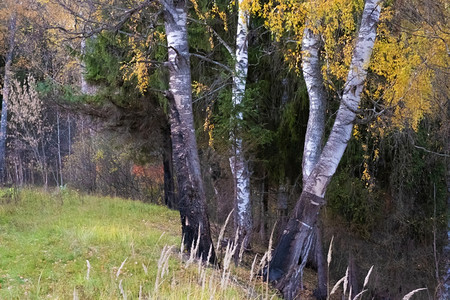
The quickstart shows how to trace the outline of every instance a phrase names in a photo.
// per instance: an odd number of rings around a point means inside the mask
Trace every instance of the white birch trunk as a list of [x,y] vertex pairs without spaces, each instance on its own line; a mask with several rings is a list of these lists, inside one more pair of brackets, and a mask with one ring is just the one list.
[[[236,227],[239,228],[239,244],[245,248],[249,245],[252,226],[252,217],[250,201],[250,175],[248,167],[248,162],[245,157],[243,149],[243,142],[240,136],[240,129],[238,124],[237,133],[231,132],[232,144],[232,154],[230,158],[230,165],[234,181],[235,220]],[[232,96],[232,102],[235,107],[242,104],[245,93],[248,69],[248,30],[249,16],[248,11],[242,9],[243,0],[239,0],[239,9],[236,39],[235,67],[233,79]],[[236,116],[231,117],[243,121],[243,113],[239,111]]]
[[325,204],[324,196],[329,183],[349,142],[360,99],[367,73],[367,69],[376,37],[376,30],[381,8],[378,4],[378,0],[367,0],[364,7],[362,19],[356,42],[342,99],[333,128],[326,144],[315,166],[304,183],[304,188],[277,246],[269,270],[269,280],[277,282],[276,286],[283,294],[286,299],[294,299],[297,295],[303,271],[313,240],[313,230],[318,218],[320,207]]
[[3,82],[2,95],[3,99],[2,104],[2,108],[0,126],[0,183],[3,183],[5,179],[6,159],[6,149],[7,127],[8,103],[9,103],[11,75],[11,67],[13,56],[15,44],[15,38],[17,27],[17,13],[13,12],[10,19],[9,30],[9,34],[10,34],[8,47],[9,47],[6,58],[4,79]]
[[358,109],[367,74],[367,70],[372,52],[376,36],[376,30],[381,8],[378,3],[378,0],[367,0],[364,9],[362,19],[351,62],[340,106],[332,130],[318,162],[316,166],[310,175],[304,187],[304,191],[308,192],[323,199],[329,183],[336,170],[350,139],[357,110]]
[[[322,146],[325,129],[326,101],[326,96],[320,62],[320,55],[321,39],[319,35],[314,33],[310,28],[305,27],[302,42],[302,67],[303,75],[307,88],[309,99],[309,114],[302,161],[302,181],[304,185],[318,161],[322,151]],[[318,287],[314,294],[321,299],[327,294],[327,277],[323,254],[321,234],[319,226],[314,229],[315,235],[313,249],[314,253],[310,254],[310,259],[317,265]]]
[[304,79],[306,84],[309,98],[309,115],[305,140],[302,164],[302,174],[303,184],[305,184],[313,169],[318,161],[322,151],[322,144],[325,126],[326,94],[324,88],[321,70],[319,53],[321,44],[320,36],[316,34],[309,28],[305,28],[302,43],[302,67]]
[[170,105],[170,124],[174,163],[178,186],[178,206],[180,213],[184,243],[187,249],[198,243],[199,247],[197,255],[205,260],[209,257],[211,262],[217,262],[212,244],[208,217],[206,207],[206,199],[201,174],[195,134],[192,107],[192,97],[191,76],[187,28],[187,6],[185,0],[174,1],[170,0],[161,0],[164,10],[164,19],[168,48],[169,90],[166,95]]

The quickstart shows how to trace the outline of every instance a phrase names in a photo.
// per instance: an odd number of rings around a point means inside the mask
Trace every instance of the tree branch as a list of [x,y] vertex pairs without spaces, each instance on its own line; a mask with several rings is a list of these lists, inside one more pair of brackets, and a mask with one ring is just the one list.
[[191,53],[190,55],[194,57],[196,57],[200,59],[211,63],[219,66],[226,70],[227,72],[232,73],[233,73],[233,70],[227,66],[223,64],[209,58],[205,56],[198,54]]
[[80,19],[88,24],[93,24],[99,27],[91,30],[73,31],[67,29],[61,26],[50,26],[46,29],[56,29],[64,32],[74,36],[75,38],[90,37],[101,32],[105,30],[111,30],[117,33],[130,18],[132,16],[139,11],[148,7],[155,1],[153,0],[147,0],[143,2],[139,5],[133,8],[127,10],[121,14],[112,19],[119,19],[118,23],[114,24],[110,24],[102,22],[95,21],[90,18],[85,18],[82,14],[75,11],[63,2],[60,0],[56,0],[54,1],[73,16]]
[[191,18],[189,18],[187,19],[198,24],[205,25],[213,34],[218,40],[226,49],[233,58],[235,58],[235,52],[232,48],[232,47],[227,44],[221,37],[210,25],[205,22],[200,22],[202,21]]
[[424,151],[428,153],[443,157],[450,157],[450,155],[444,153],[440,153],[432,151],[420,146],[414,145],[412,145],[416,148]]

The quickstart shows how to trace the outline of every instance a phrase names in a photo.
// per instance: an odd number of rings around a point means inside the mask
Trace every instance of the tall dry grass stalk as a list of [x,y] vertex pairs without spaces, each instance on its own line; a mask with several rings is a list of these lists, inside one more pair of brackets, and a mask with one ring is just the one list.
[[196,241],[194,240],[191,246],[190,252],[190,256],[187,262],[186,263],[186,268],[189,267],[190,264],[193,263],[197,255],[199,248],[200,240],[201,228],[199,225],[198,232],[198,237]]
[[122,263],[117,271],[116,276],[116,278],[118,278],[121,272],[121,271],[125,264],[128,258],[128,256]]
[[365,278],[363,286],[363,290],[354,297],[353,300],[356,300],[360,298],[368,289],[366,289],[371,274],[374,266],[371,266],[371,267],[368,272]]
[[416,293],[423,290],[427,290],[427,288],[420,288],[415,290],[414,290],[404,296],[402,300],[408,300]]
[[180,248],[180,261],[184,260],[183,259],[183,254],[185,249],[184,248],[184,241],[185,237],[183,234],[181,243]]
[[262,265],[265,265],[266,267],[266,273],[267,275],[265,279],[263,277],[263,282],[265,281],[266,285],[265,284],[266,289],[265,293],[266,291],[265,299],[268,299],[269,291],[269,280],[270,268],[270,264],[272,257],[273,238],[275,227],[276,229],[277,222],[275,222],[274,226],[273,226],[269,240],[268,248],[261,262],[262,264],[264,259],[264,258],[268,261]]
[[348,288],[348,300],[356,300],[360,298],[368,289],[366,289],[368,283],[374,266],[371,266],[365,278],[363,286],[363,290],[357,294],[353,297],[353,291],[351,286],[349,286],[349,266],[346,270],[345,276],[338,280],[330,292],[330,266],[332,259],[332,255],[334,235],[331,240],[328,252],[327,259],[327,267],[328,267],[327,271],[328,277],[327,290],[327,300],[329,300],[331,295],[335,293],[341,284],[343,285],[343,299],[345,298],[347,293]]
[[222,227],[219,234],[217,242],[216,249],[220,249],[220,245],[221,241],[223,238],[225,231],[227,225],[229,221],[234,210],[233,208],[228,215],[223,226]]
[[330,266],[332,259],[332,251],[333,247],[334,235],[332,237],[328,251],[327,258],[327,299],[329,299],[330,293]]
[[345,276],[343,277],[337,281],[335,285],[333,287],[328,297],[328,300],[330,296],[336,292],[340,284],[343,283],[347,276]]
[[248,236],[246,236],[243,240],[241,244],[239,249],[239,253],[237,265],[239,265],[241,263],[243,255],[243,253],[245,249],[244,245],[245,245],[248,239]]
[[211,244],[209,249],[207,258],[206,263],[207,266],[209,266],[210,260],[212,255],[213,245]]
[[346,294],[349,283],[349,267],[347,267],[346,272],[344,279],[343,288],[343,292],[344,296]]
[[155,282],[155,287],[154,292],[156,296],[157,294],[159,287],[163,281],[164,277],[169,271],[168,266],[169,260],[172,250],[174,246],[170,246],[165,245],[161,253],[160,257],[158,261],[158,267],[157,274]]
[[86,259],[87,267],[86,280],[89,280],[90,276],[91,265],[88,259],[87,261]]
[[221,283],[221,289],[225,289],[227,286],[229,280],[230,274],[230,269],[231,261],[236,251],[238,243],[237,238],[238,240],[238,230],[240,229],[236,229],[235,239],[233,243],[229,242],[227,245],[225,253],[223,260],[223,269]]
[[251,283],[254,277],[255,273],[254,274],[255,268],[255,267],[257,259],[258,254],[256,254],[252,263],[250,277],[250,283]]
[[124,300],[127,300],[127,294],[123,287],[122,283],[123,279],[122,278],[119,282],[119,288],[120,292],[123,297]]
[[142,265],[145,275],[148,275],[148,269],[144,264],[143,262]]

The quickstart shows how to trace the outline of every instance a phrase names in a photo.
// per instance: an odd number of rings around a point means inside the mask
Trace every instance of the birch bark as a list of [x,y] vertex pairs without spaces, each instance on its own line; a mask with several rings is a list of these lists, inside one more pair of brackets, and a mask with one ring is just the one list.
[[[238,242],[240,247],[247,248],[250,241],[252,226],[252,216],[250,202],[250,176],[248,166],[248,162],[245,157],[243,149],[243,142],[240,136],[240,130],[239,125],[235,132],[231,132],[232,146],[232,153],[230,159],[230,165],[234,181],[235,222],[236,227],[239,235]],[[242,6],[244,0],[239,0],[239,10],[236,39],[235,68],[233,77],[232,98],[232,102],[234,107],[241,105],[245,94],[248,69],[248,33],[249,13]],[[243,120],[243,114],[240,110],[233,118],[237,118],[238,122]]]
[[309,99],[309,115],[306,133],[302,164],[302,172],[303,184],[305,185],[308,178],[319,159],[322,150],[322,146],[325,124],[326,94],[324,88],[319,55],[321,44],[320,36],[316,34],[310,29],[305,27],[302,43],[302,65],[303,75],[307,88]]
[[[326,95],[323,80],[320,61],[320,56],[321,40],[319,35],[314,33],[312,29],[305,27],[302,42],[302,67],[303,75],[307,88],[309,99],[309,114],[302,161],[302,177],[303,185],[305,185],[307,180],[317,163],[322,152],[322,146],[325,129]],[[323,255],[322,242],[319,225],[314,230],[314,245],[312,246],[314,253],[309,257],[316,263],[318,279],[318,287],[315,292],[316,298],[321,299],[325,298],[327,294],[327,277]]]
[[209,255],[211,262],[217,262],[211,238],[209,222],[206,207],[206,198],[200,171],[200,165],[194,128],[192,108],[192,97],[190,64],[187,29],[187,4],[185,0],[174,1],[170,0],[160,0],[163,7],[168,49],[169,89],[166,95],[170,105],[170,122],[174,163],[178,186],[178,207],[180,211],[183,238],[186,249],[191,249],[198,243],[199,247],[197,255],[205,261]]
[[300,286],[299,282],[313,241],[313,230],[316,223],[320,207],[326,204],[324,197],[326,190],[342,156],[350,138],[356,114],[367,73],[367,68],[371,55],[376,35],[376,30],[381,8],[378,4],[378,0],[367,0],[363,12],[362,19],[355,46],[340,106],[330,135],[317,163],[304,183],[304,188],[275,250],[269,269],[269,278],[283,294],[286,299],[294,299],[297,295]]
[[15,38],[17,27],[17,13],[13,12],[10,19],[9,30],[10,37],[9,38],[9,47],[6,58],[5,67],[5,71],[3,83],[2,94],[2,108],[0,126],[0,183],[4,183],[5,177],[6,151],[7,124],[8,106],[10,92],[11,74],[11,67],[13,56],[15,44]]

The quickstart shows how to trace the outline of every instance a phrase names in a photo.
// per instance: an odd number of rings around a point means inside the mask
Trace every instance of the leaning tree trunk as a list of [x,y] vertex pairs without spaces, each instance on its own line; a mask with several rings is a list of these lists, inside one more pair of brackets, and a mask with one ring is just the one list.
[[[302,49],[304,53],[302,60],[302,67],[304,79],[306,84],[309,97],[309,115],[302,162],[302,173],[303,185],[306,185],[307,180],[317,163],[322,152],[322,146],[325,129],[326,101],[326,93],[324,87],[320,59],[321,39],[319,35],[314,33],[312,29],[305,27],[302,43]],[[323,249],[320,228],[316,225],[315,232],[315,241],[313,246],[314,254],[309,257],[313,257],[317,266],[318,286],[315,292],[317,299],[323,299],[327,294],[327,276],[323,254]]]
[[[239,123],[235,131],[231,133],[232,145],[232,154],[230,158],[230,166],[232,171],[234,182],[235,222],[238,235],[238,248],[236,252],[236,259],[240,251],[240,247],[247,248],[250,241],[252,226],[252,214],[250,202],[250,175],[248,166],[248,162],[245,157],[243,149],[243,142],[241,136],[241,128]],[[236,40],[235,67],[233,79],[232,96],[232,102],[235,107],[241,105],[245,94],[248,69],[248,23],[249,19],[248,12],[242,6],[243,0],[239,0],[239,9],[237,29]],[[243,114],[241,110],[236,115],[231,118],[237,118],[238,123],[243,120]]]
[[319,159],[306,181],[301,195],[292,213],[273,255],[269,268],[269,278],[282,293],[286,299],[294,299],[298,293],[302,274],[313,240],[313,230],[318,218],[319,208],[326,204],[324,196],[330,181],[340,161],[350,139],[353,126],[360,100],[360,96],[363,89],[367,73],[367,69],[372,51],[376,35],[376,25],[379,19],[380,7],[377,0],[367,0],[364,7],[362,19],[351,62],[340,106],[331,133]]
[[9,34],[10,34],[8,47],[9,47],[6,57],[5,67],[5,71],[3,83],[2,95],[3,99],[2,104],[2,108],[0,126],[0,183],[4,183],[5,177],[6,151],[7,124],[7,117],[9,97],[10,89],[11,71],[11,67],[13,55],[15,44],[16,25],[17,15],[14,11],[11,16],[9,27]]
[[305,185],[307,180],[317,163],[322,152],[322,146],[325,129],[326,95],[323,80],[320,59],[321,38],[318,34],[314,34],[312,29],[305,28],[302,43],[302,50],[304,53],[302,57],[302,65],[303,75],[307,88],[309,99],[309,114],[304,147],[302,163],[302,173],[303,185]]
[[197,255],[205,261],[209,255],[211,263],[216,261],[215,254],[210,233],[210,227],[206,207],[206,199],[200,169],[193,119],[190,63],[187,30],[187,4],[185,0],[174,1],[170,0],[162,0],[161,3],[164,7],[164,20],[167,38],[168,48],[169,90],[166,95],[170,105],[170,121],[174,163],[178,186],[178,206],[180,213],[184,243],[188,250],[198,243],[199,247]]

